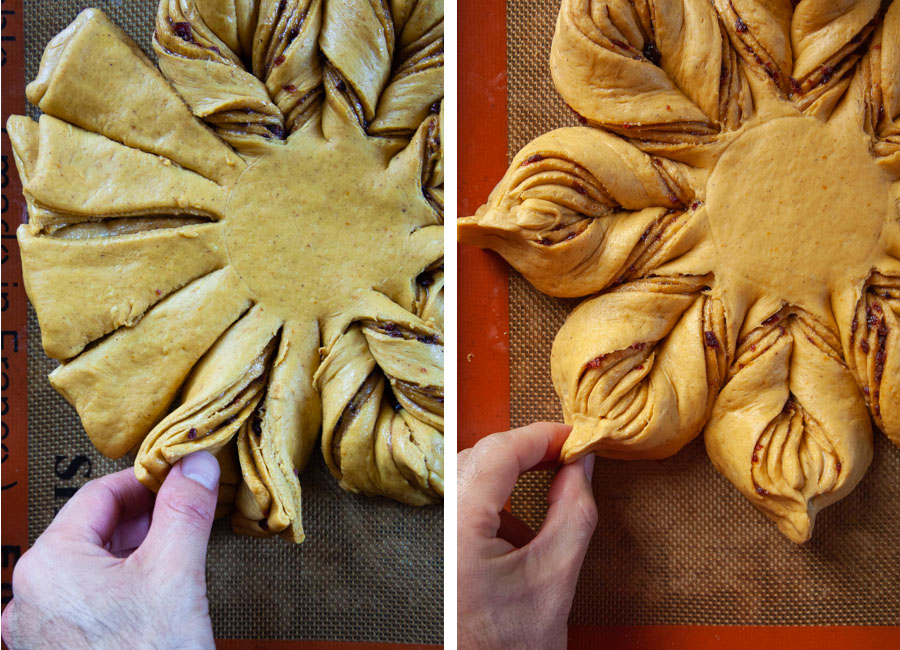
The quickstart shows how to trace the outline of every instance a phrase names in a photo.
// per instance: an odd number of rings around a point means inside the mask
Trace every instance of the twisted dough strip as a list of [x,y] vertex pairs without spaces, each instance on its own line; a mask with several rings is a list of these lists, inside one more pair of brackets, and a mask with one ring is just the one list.
[[693,144],[711,141],[719,130],[737,128],[752,111],[752,100],[747,82],[713,8],[704,0],[668,0],[657,2],[634,2],[615,0],[603,4],[580,0],[564,0],[560,11],[551,53],[551,70],[556,87],[568,104],[590,122],[604,127],[657,150],[676,150],[662,145]]
[[816,104],[834,105],[849,85],[856,62],[863,56],[869,47],[869,39],[879,20],[881,4],[880,0],[826,0],[803,0],[795,7],[791,22],[791,38],[795,60],[791,79],[797,103],[801,110],[816,110]]
[[708,277],[654,278],[628,283],[582,303],[571,313],[555,339],[551,356],[551,370],[554,386],[562,401],[565,421],[574,427],[562,450],[562,459],[567,463],[591,452],[617,459],[661,458],[674,454],[698,434],[706,420],[725,374],[729,338],[722,303],[706,294]]
[[785,97],[790,96],[796,89],[796,84],[792,84],[792,74],[793,56],[790,33],[792,9],[787,3],[771,2],[765,3],[746,0],[715,0],[715,7],[734,45],[734,50],[743,60],[749,69],[762,73],[772,80],[776,89]]
[[706,449],[715,467],[794,542],[801,543],[810,538],[817,512],[847,495],[864,475],[873,455],[870,421],[852,376],[841,359],[840,342],[830,330],[801,309],[788,307],[759,324],[739,343],[726,385],[717,399],[705,433]]
[[[427,116],[418,127],[412,139],[408,141],[402,137],[380,137],[379,145],[388,153],[398,152],[391,159],[390,166],[395,167],[409,166],[419,170],[421,191],[435,213],[435,223],[443,223],[444,215],[444,204],[443,141],[442,137],[443,123],[443,101],[438,101],[431,107],[432,113]],[[348,116],[353,121],[351,109]]]
[[205,0],[164,0],[160,5],[154,42],[163,72],[189,104],[195,115],[204,119],[224,139],[244,155],[255,155],[264,141],[281,138],[303,127],[319,114],[326,91],[341,100],[355,120],[372,135],[397,137],[401,145],[409,140],[431,111],[436,113],[443,95],[443,10],[440,3],[395,2],[390,8],[383,0],[334,0],[323,5],[322,0],[264,0],[257,6],[241,1],[227,12]]
[[237,436],[236,442],[242,479],[235,496],[236,511],[232,516],[232,526],[236,532],[257,536],[271,536],[275,534],[295,543],[301,543],[305,537],[302,521],[301,487],[299,477],[318,441],[321,421],[321,406],[319,397],[313,385],[313,376],[319,360],[319,333],[317,324],[288,322],[282,328],[278,353],[272,364],[265,396],[252,416],[245,421]]
[[192,0],[193,8],[184,5],[184,12],[196,12],[208,30],[224,43],[236,57],[243,61],[247,61],[250,55],[259,12],[260,0]]
[[358,122],[364,129],[368,128],[375,116],[380,95],[389,79],[395,47],[395,32],[390,10],[384,0],[333,0],[326,5],[320,43],[322,51],[328,61],[325,72],[326,86],[342,99],[353,111]]
[[715,0],[716,8],[728,30],[736,51],[750,69],[767,76],[782,97],[793,98],[800,110],[827,116],[848,87],[855,64],[868,48],[868,40],[878,21],[880,0],[849,1],[803,0],[792,7],[786,3],[761,3],[748,0]]
[[274,339],[281,322],[257,305],[223,335],[196,366],[184,386],[182,404],[154,427],[144,439],[135,460],[135,475],[142,483],[155,491],[162,483],[171,465],[181,458],[197,450],[207,450],[214,453],[229,443],[262,399],[271,358],[275,349]]
[[[302,543],[305,538],[300,509],[299,467],[291,478],[277,475],[283,469],[273,462],[269,440],[263,440],[262,417],[258,411],[243,423],[236,438],[241,480],[234,494],[235,511],[232,515],[232,527],[236,533],[258,537],[269,537],[275,534],[295,543]],[[286,491],[279,483],[290,482]]]
[[[554,130],[537,138],[516,155],[509,170],[474,217],[461,218],[457,223],[460,241],[495,250],[542,292],[561,297],[581,296],[601,290],[620,278],[627,278],[639,269],[644,272],[686,251],[695,240],[693,194],[682,166],[665,159],[653,158],[622,139],[598,129],[579,127]],[[656,247],[647,257],[641,257],[650,246]]]
[[376,114],[369,128],[370,135],[398,135],[409,139],[430,112],[436,112],[443,97],[443,65],[444,59],[443,10],[442,3],[402,0],[392,3],[391,8],[398,50],[395,54],[391,76],[379,99]]
[[369,349],[376,362],[389,380],[395,398],[401,407],[438,430],[443,432],[443,385],[441,373],[442,367],[443,342],[440,334],[413,330],[392,322],[364,321],[361,329],[366,338]]
[[266,85],[245,69],[240,57],[206,24],[194,0],[160,0],[152,46],[158,55],[160,69],[192,109],[193,113],[209,124],[219,136],[234,147],[240,154],[250,154],[265,140],[284,137],[285,133],[281,110],[271,101]]
[[425,146],[422,157],[422,185],[424,194],[442,222],[444,214],[444,174],[443,167],[444,163],[442,134],[443,130],[443,100],[437,105],[432,105],[431,110],[438,113],[427,118],[420,127],[420,131],[424,129]]
[[444,326],[444,271],[443,258],[441,258],[416,277],[416,293],[411,311],[428,324],[442,331]]
[[217,519],[231,513],[234,509],[235,498],[242,482],[241,468],[239,462],[236,445],[228,444],[214,454],[220,466],[220,476],[215,515]]
[[158,9],[154,39],[154,44],[164,48],[167,53],[193,59],[212,61],[239,67],[243,67],[240,57],[205,22],[201,6],[209,10],[209,3],[195,0],[162,0]]
[[867,405],[875,423],[896,445],[900,447],[900,352],[900,277],[875,273],[868,281],[863,295],[857,305],[850,329],[850,342],[847,363],[861,387]]
[[871,46],[859,65],[857,77],[862,89],[864,108],[862,127],[872,138],[872,152],[879,164],[890,172],[895,179],[900,179],[900,4],[894,3],[888,9],[883,23],[873,37]]
[[318,0],[293,0],[286,2],[279,0],[264,0],[259,9],[259,18],[253,43],[252,64],[254,74],[264,81],[269,93],[284,116],[286,130],[290,133],[296,131],[318,114],[323,96],[322,81],[322,69],[318,41],[323,15],[322,2]]
[[412,505],[422,505],[435,502],[443,495],[443,394],[442,341],[440,333],[410,313],[405,322],[374,320],[354,323],[330,345],[314,379],[322,394],[323,412],[322,450],[329,468],[345,489],[370,495],[383,494]]

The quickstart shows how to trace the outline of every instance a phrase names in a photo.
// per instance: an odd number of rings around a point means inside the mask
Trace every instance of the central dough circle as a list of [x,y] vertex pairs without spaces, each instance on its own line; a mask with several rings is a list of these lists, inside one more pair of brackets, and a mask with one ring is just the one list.
[[327,315],[345,307],[359,292],[373,287],[388,294],[400,280],[398,257],[408,250],[410,233],[429,216],[427,202],[416,199],[415,179],[388,170],[385,152],[361,139],[344,138],[333,141],[300,133],[283,146],[274,146],[242,174],[227,203],[225,222],[226,245],[233,268],[258,300],[284,318]]
[[707,206],[721,271],[765,289],[797,305],[816,301],[843,279],[867,277],[872,263],[872,254],[886,220],[889,203],[888,185],[880,169],[873,161],[860,134],[827,125],[811,117],[781,117],[747,130],[724,152],[713,171],[707,189]]

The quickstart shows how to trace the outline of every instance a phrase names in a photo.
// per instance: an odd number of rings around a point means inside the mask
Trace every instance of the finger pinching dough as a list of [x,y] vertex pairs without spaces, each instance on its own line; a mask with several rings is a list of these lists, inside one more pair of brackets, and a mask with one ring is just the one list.
[[28,207],[29,222],[18,229],[27,291],[40,322],[44,350],[62,363],[50,376],[51,383],[76,408],[88,435],[102,453],[115,459],[135,450],[135,474],[146,486],[157,490],[172,464],[195,450],[213,451],[223,467],[218,514],[232,511],[233,528],[241,533],[303,541],[300,473],[319,442],[330,470],[345,489],[421,505],[439,502],[443,494],[443,9],[441,1],[377,3],[353,0],[161,0],[153,40],[159,68],[99,10],[87,9],[48,44],[27,96],[42,112],[39,122],[13,115],[7,124]]
[[817,511],[850,493],[865,473],[873,454],[872,423],[900,447],[900,2],[765,2],[741,0],[562,1],[549,65],[557,88],[583,125],[543,134],[520,151],[484,207],[458,222],[459,240],[498,251],[540,291],[559,297],[590,296],[572,312],[555,339],[551,357],[552,380],[572,429],[561,456],[568,463],[590,452],[623,459],[661,458],[675,453],[704,430],[707,451],[714,465],[794,543],[809,540]]

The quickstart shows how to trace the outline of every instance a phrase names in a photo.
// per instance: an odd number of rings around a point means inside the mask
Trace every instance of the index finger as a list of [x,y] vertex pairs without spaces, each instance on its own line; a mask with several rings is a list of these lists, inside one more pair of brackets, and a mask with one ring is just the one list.
[[557,460],[564,442],[571,430],[569,425],[557,423],[539,422],[514,430],[490,435],[479,441],[472,449],[465,461],[469,466],[465,474],[470,477],[459,485],[460,499],[471,499],[473,505],[481,505],[498,514],[510,496],[517,480],[521,474],[541,464],[549,463]]
[[124,519],[130,519],[150,509],[153,503],[153,493],[136,479],[133,468],[129,468],[90,481],[77,491],[60,511],[44,533],[64,534],[68,538],[91,543],[101,547],[109,541],[119,522]]

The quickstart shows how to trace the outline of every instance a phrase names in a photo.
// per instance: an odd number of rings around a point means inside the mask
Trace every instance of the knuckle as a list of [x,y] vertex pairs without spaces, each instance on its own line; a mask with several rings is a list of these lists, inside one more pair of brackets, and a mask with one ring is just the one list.
[[472,462],[472,451],[470,448],[458,453],[457,458],[457,473],[458,481],[462,482],[464,480],[471,474]]
[[19,622],[16,602],[14,599],[7,604],[3,612],[2,618],[0,618],[0,634],[5,642],[8,643],[10,648],[16,648],[18,643]]
[[79,490],[83,495],[104,494],[114,494],[109,484],[109,481],[106,476],[97,478],[92,479],[84,484]]
[[28,574],[38,571],[43,562],[42,557],[44,549],[44,539],[39,537],[35,544],[19,557],[15,565],[15,573]]
[[489,435],[479,440],[472,449],[472,456],[476,459],[492,458],[500,454],[506,453],[510,446],[509,432],[502,432]]
[[86,499],[93,503],[114,502],[118,500],[116,493],[110,485],[110,481],[107,476],[92,479],[80,487],[70,501],[72,503],[77,501],[80,502]]
[[472,450],[468,449],[463,452],[461,452],[457,467],[457,487],[460,497],[467,494],[472,486],[476,483],[479,472],[479,464]]
[[489,530],[495,528],[498,524],[499,515],[491,512],[478,503],[474,503],[470,501],[467,501],[462,503],[458,503],[457,518],[457,524],[458,532],[473,530]]
[[32,593],[37,592],[46,587],[47,580],[53,575],[47,575],[46,564],[39,550],[41,546],[37,544],[27,551],[17,560],[13,575],[12,586],[14,595],[26,596]]
[[202,503],[188,495],[176,493],[169,496],[162,505],[174,518],[191,526],[201,529],[207,527],[212,519],[212,510],[208,504]]
[[577,521],[582,529],[591,535],[597,526],[599,520],[597,508],[595,502],[590,498],[582,498],[578,500],[576,511]]

